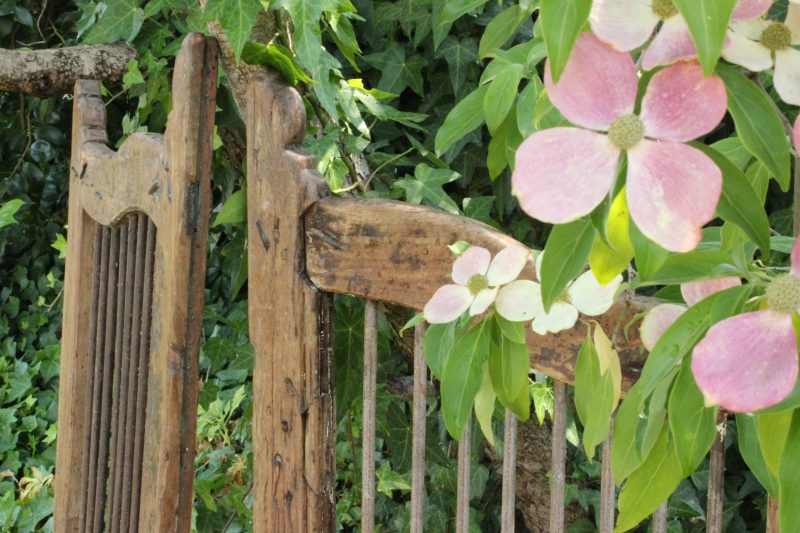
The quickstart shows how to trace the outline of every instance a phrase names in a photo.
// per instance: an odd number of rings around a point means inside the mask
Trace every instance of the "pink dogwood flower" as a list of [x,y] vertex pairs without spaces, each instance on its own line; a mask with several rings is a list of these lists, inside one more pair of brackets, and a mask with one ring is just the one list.
[[589,213],[608,195],[616,180],[623,151],[627,154],[627,200],[631,217],[645,235],[668,250],[682,252],[692,250],[701,240],[701,227],[713,217],[722,187],[721,172],[711,159],[700,151],[683,143],[712,131],[725,115],[727,100],[725,88],[718,76],[705,77],[697,62],[681,62],[664,69],[653,76],[643,98],[639,115],[634,114],[638,85],[636,69],[629,54],[614,50],[591,33],[583,33],[579,37],[558,84],[552,82],[549,66],[545,68],[545,83],[550,100],[566,119],[581,128],[560,127],[538,131],[529,136],[517,150],[512,186],[523,210],[533,218],[550,223],[566,223]]
[[742,66],[754,72],[765,70],[774,66],[773,81],[775,88],[782,100],[793,105],[800,105],[800,52],[791,46],[800,43],[800,5],[790,4],[784,22],[753,18],[732,23],[728,33],[729,43],[722,51],[721,56],[728,61]]
[[792,315],[800,309],[800,238],[792,249],[790,272],[773,280],[766,288],[766,307],[761,310],[743,313],[721,321],[711,327],[702,341],[694,348],[691,366],[697,384],[704,395],[707,405],[719,405],[731,412],[751,412],[771,406],[783,400],[794,389],[798,373],[798,346]]
[[[452,322],[466,311],[473,317],[486,311],[496,298],[500,287],[510,283],[518,277],[530,257],[530,251],[520,246],[509,246],[498,253],[492,261],[489,250],[476,246],[471,246],[454,262],[451,276],[455,284],[444,285],[438,289],[424,307],[424,318],[431,324]],[[497,308],[500,313],[515,313],[513,308]]]

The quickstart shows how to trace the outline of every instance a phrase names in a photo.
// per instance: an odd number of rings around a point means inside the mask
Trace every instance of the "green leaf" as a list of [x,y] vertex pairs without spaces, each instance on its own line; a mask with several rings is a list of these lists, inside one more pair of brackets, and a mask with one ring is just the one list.
[[422,70],[427,63],[423,55],[416,55],[406,56],[406,47],[396,42],[392,42],[381,52],[364,56],[364,60],[376,69],[382,73],[377,86],[382,90],[397,94],[401,94],[408,86],[417,94],[424,97]]
[[522,140],[516,122],[516,113],[512,112],[508,113],[505,119],[498,129],[493,134],[489,143],[487,154],[487,165],[489,172],[489,177],[493,180],[497,178],[507,166],[513,166],[516,148],[521,144]]
[[629,220],[629,215],[626,198],[625,188],[622,188],[611,204],[605,224],[607,237],[605,242],[601,234],[597,234],[594,238],[588,259],[590,267],[598,281],[604,285],[610,283],[617,275],[626,270],[635,253],[630,239]]
[[596,446],[606,438],[610,430],[611,415],[615,407],[614,396],[614,387],[611,372],[601,373],[599,357],[591,338],[588,334],[578,354],[575,370],[575,406],[579,417],[584,426],[583,439],[584,449],[589,460],[593,459]]
[[513,343],[524,344],[526,343],[526,323],[520,322],[512,322],[504,318],[500,314],[495,314],[494,319],[498,325],[501,333],[504,336]]
[[[240,56],[249,37],[257,16],[262,8],[260,0],[208,0],[205,9],[205,14],[208,19],[214,19],[218,20],[229,40],[237,61]],[[292,14],[296,34],[299,23]],[[299,56],[300,47],[295,36],[295,43],[297,47]]]
[[487,25],[481,38],[478,50],[478,54],[481,59],[485,58],[491,52],[505,45],[528,16],[530,16],[530,12],[521,8],[519,5],[512,5],[501,12],[493,18],[491,22]]
[[728,97],[728,108],[734,120],[738,136],[746,148],[765,165],[781,186],[782,190],[787,191],[790,184],[790,146],[783,124],[774,104],[761,88],[747,78],[736,68],[728,66],[719,66],[716,73],[725,81]]
[[434,49],[438,48],[447,36],[450,29],[454,22],[462,16],[475,11],[484,5],[488,0],[434,0],[433,5],[432,22],[433,26],[432,29],[434,41]]
[[552,420],[554,409],[554,403],[553,388],[546,383],[538,382],[532,382],[529,387],[530,394],[533,401],[537,420],[540,425],[544,424],[545,416],[548,412]]
[[793,411],[784,411],[780,412],[767,414],[758,414],[754,415],[759,444],[765,463],[773,475],[778,476],[782,456],[784,456],[784,449],[788,442],[787,439],[792,423],[793,415]]
[[448,36],[442,44],[437,53],[437,57],[442,57],[446,60],[448,67],[448,71],[453,89],[455,95],[464,94],[461,92],[466,85],[467,74],[471,65],[476,65],[478,57],[476,47],[474,40],[465,38],[460,40],[453,36]]
[[779,483],[779,499],[780,531],[792,531],[798,525],[797,510],[800,506],[800,477],[798,473],[800,469],[800,411],[795,411],[780,464]]
[[269,65],[281,73],[286,80],[295,86],[299,82],[312,83],[313,81],[301,68],[295,60],[291,51],[287,48],[278,44],[270,44],[266,45],[249,41],[248,40],[245,44],[241,54],[241,59],[249,64],[260,65]]
[[246,188],[243,188],[238,191],[234,192],[223,204],[212,225],[214,227],[223,224],[239,224],[247,222],[247,197]]
[[504,121],[514,103],[520,81],[522,77],[523,69],[523,65],[519,64],[508,64],[503,67],[495,78],[489,83],[489,87],[484,97],[484,114],[487,126],[492,135]]
[[[289,13],[293,27],[293,41],[299,63],[305,68],[310,70],[318,63],[322,50],[320,19],[324,11],[336,9],[336,4],[334,0],[277,0],[271,5],[271,9],[283,8]],[[242,45],[249,35],[256,16],[261,8],[261,0],[225,0],[229,2],[240,2],[244,4],[241,9],[248,10],[247,15],[238,15],[242,20],[238,25],[243,33],[242,39]],[[224,21],[219,21],[225,27]],[[248,20],[251,15],[253,20]],[[315,75],[315,79],[320,80]]]
[[683,477],[687,477],[699,466],[713,442],[716,435],[716,424],[717,408],[705,408],[703,396],[695,382],[690,366],[687,362],[682,365],[669,396],[669,421],[677,456],[681,465]]
[[436,133],[435,142],[435,149],[437,156],[443,155],[453,144],[484,123],[484,97],[489,85],[482,85],[468,95],[449,111],[443,124]]
[[737,167],[740,170],[744,170],[753,156],[744,146],[738,137],[734,136],[717,141],[709,146],[721,154]]
[[626,531],[634,527],[645,518],[656,510],[662,502],[666,500],[678,485],[681,479],[681,467],[673,445],[669,439],[670,433],[668,427],[664,426],[660,435],[650,454],[641,466],[628,479],[619,497],[619,512],[615,532]]
[[534,121],[536,106],[539,96],[543,89],[543,85],[539,78],[534,76],[520,93],[516,103],[517,125],[520,133],[524,139],[537,130]]
[[712,148],[700,143],[692,143],[693,146],[708,155],[721,170],[723,178],[723,186],[717,209],[717,216],[736,225],[744,231],[758,246],[761,250],[765,260],[769,259],[770,239],[770,230],[768,218],[763,206],[756,192],[743,172],[724,156]]
[[492,427],[492,419],[494,411],[496,395],[493,388],[487,365],[484,365],[484,369],[481,386],[475,398],[474,408],[476,418],[483,434],[490,445],[495,446],[495,438]]
[[592,4],[591,0],[541,0],[539,19],[541,24],[542,34],[547,47],[549,62],[553,81],[557,83],[566,65],[577,37],[587,21]]
[[659,270],[648,278],[646,284],[677,284],[702,279],[710,279],[739,274],[738,270],[730,264],[731,258],[730,254],[724,252],[710,251],[694,251],[685,253],[671,255],[666,258]]
[[504,406],[513,412],[522,420],[526,420],[529,416],[529,401],[523,401],[528,399],[528,373],[530,365],[530,356],[526,345],[512,342],[504,335],[500,335],[496,342],[491,343],[488,360],[488,370],[494,390],[498,398]]
[[14,216],[24,204],[24,201],[20,199],[12,199],[0,205],[0,228],[18,223]]
[[738,0],[674,0],[674,4],[686,22],[692,35],[697,51],[699,61],[706,75],[712,75],[722,49],[731,15]]
[[131,42],[138,34],[144,20],[144,11],[140,8],[141,0],[115,0],[107,4],[107,8],[97,22],[86,34],[83,40],[86,44],[112,42],[120,40]]
[[639,274],[640,281],[649,281],[652,277],[662,266],[669,256],[669,252],[658,245],[642,234],[636,225],[631,221],[629,224],[629,229],[631,241],[633,247],[637,270]]
[[639,425],[644,409],[644,404],[641,394],[641,388],[637,383],[628,391],[618,410],[615,420],[614,431],[612,435],[611,458],[612,473],[616,482],[620,483],[641,465],[643,461],[637,449],[636,440]]
[[459,440],[471,415],[475,396],[480,388],[483,377],[483,365],[487,359],[490,343],[490,321],[483,321],[469,330],[460,338],[456,342],[448,356],[441,379],[441,391],[442,413],[448,431],[454,440]]
[[549,311],[552,304],[561,294],[570,282],[583,272],[591,247],[595,232],[590,220],[586,218],[582,218],[573,222],[554,226],[547,241],[542,262],[541,272],[537,273],[541,284],[542,299],[545,310]]
[[772,473],[768,467],[759,444],[758,433],[754,416],[742,413],[736,413],[736,424],[738,435],[738,447],[741,455],[750,470],[773,498],[778,498],[778,480]]
[[455,341],[455,335],[457,320],[447,324],[432,324],[427,327],[424,338],[424,354],[429,367],[436,378],[440,380],[449,354]]
[[363,305],[358,299],[338,296],[335,301],[334,341],[335,346],[336,403],[338,420],[342,420],[349,412],[352,405],[362,397],[362,379],[364,336],[364,310]]
[[406,199],[410,203],[419,204],[423,203],[456,214],[460,214],[458,207],[448,194],[443,190],[442,186],[459,178],[458,174],[448,169],[435,169],[424,163],[419,163],[415,169],[414,177],[408,176],[394,182],[391,188],[404,190]]

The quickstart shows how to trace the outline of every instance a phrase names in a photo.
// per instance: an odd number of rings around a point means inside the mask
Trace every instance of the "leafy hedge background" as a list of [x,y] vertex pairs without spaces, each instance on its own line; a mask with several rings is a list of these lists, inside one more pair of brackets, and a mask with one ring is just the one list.
[[[532,131],[564,120],[541,94],[544,50],[535,27],[537,1],[437,0],[208,0],[205,11],[191,0],[79,0],[72,2],[5,0],[0,4],[0,46],[7,48],[51,48],[83,43],[127,41],[138,51],[121,85],[104,87],[110,137],[117,145],[134,131],[162,131],[171,105],[170,72],[184,34],[205,30],[208,19],[217,18],[243,61],[271,64],[298,87],[307,103],[309,126],[305,147],[317,156],[319,168],[335,192],[425,204],[487,222],[531,246],[542,246],[548,231],[522,214],[511,195],[509,165],[517,145]],[[61,299],[63,276],[71,96],[44,99],[0,93],[0,477],[0,531],[50,531],[55,450]],[[251,529],[251,379],[253,352],[247,336],[244,129],[226,80],[221,73],[213,169],[214,210],[209,241],[206,299],[200,366],[201,382],[195,488],[195,511],[197,531],[238,531]],[[409,316],[387,308],[381,318],[378,405],[378,496],[376,522],[389,532],[406,530],[410,487],[410,404],[397,393],[396,378],[412,374],[399,327]],[[358,300],[344,297],[336,299],[337,461],[337,525],[343,530],[356,529],[360,519],[361,348],[363,340],[363,308]],[[449,531],[455,508],[456,446],[447,437],[434,397],[429,399],[426,527],[431,531]],[[726,492],[727,531],[745,531],[760,527],[766,499],[762,487],[740,462],[730,430]],[[500,479],[491,466],[489,449],[476,430],[473,461],[471,530],[498,530]],[[594,531],[599,468],[572,446],[568,496],[579,512],[569,531]],[[670,499],[670,531],[702,531],[708,468],[701,467]],[[770,189],[768,204],[772,224],[781,234],[791,234],[791,195]],[[552,400],[546,381],[532,386],[538,414],[543,416]],[[577,445],[580,428],[570,423],[570,441]]]

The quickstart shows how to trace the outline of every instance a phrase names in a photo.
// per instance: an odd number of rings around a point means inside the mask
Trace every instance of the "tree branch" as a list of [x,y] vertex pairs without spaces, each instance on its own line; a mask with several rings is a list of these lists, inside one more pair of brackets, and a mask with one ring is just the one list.
[[42,97],[47,97],[72,91],[75,81],[79,79],[91,79],[107,82],[115,82],[120,80],[127,69],[128,62],[136,57],[136,50],[124,44],[87,45],[31,51],[21,51],[0,49],[0,90]]

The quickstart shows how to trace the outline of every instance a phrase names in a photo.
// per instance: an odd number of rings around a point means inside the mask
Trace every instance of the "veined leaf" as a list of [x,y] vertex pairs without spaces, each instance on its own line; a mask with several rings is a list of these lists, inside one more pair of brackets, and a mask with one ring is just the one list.
[[584,449],[588,458],[592,462],[597,444],[601,443],[609,433],[611,416],[615,406],[614,400],[615,394],[612,374],[607,368],[605,373],[601,373],[601,365],[600,358],[588,334],[578,354],[575,370],[575,402],[576,410],[581,421],[584,425],[583,439]]
[[[206,18],[217,19],[222,27],[238,60],[250,35],[257,16],[262,8],[260,0],[208,0],[205,9]],[[302,27],[302,23],[295,22],[294,13],[292,17],[297,32],[297,27]],[[302,47],[295,40],[299,52]]]
[[553,303],[564,290],[569,282],[581,274],[585,267],[595,233],[593,226],[588,218],[582,218],[572,222],[554,226],[546,244],[542,263],[541,272],[537,272],[541,285],[541,291],[544,308],[548,311]]
[[754,415],[755,420],[759,444],[766,465],[774,476],[778,476],[780,464],[784,453],[785,447],[788,443],[787,437],[790,431],[793,417],[793,411],[784,411],[775,413]]
[[459,102],[448,114],[443,124],[436,133],[435,142],[435,149],[438,157],[445,152],[457,141],[484,123],[484,97],[488,89],[488,85],[482,85]]
[[669,421],[677,456],[681,465],[683,477],[689,476],[697,467],[706,455],[716,436],[716,424],[717,408],[705,408],[703,395],[696,385],[689,362],[683,364],[670,393],[669,402]]
[[669,255],[669,252],[658,245],[642,234],[638,227],[633,223],[629,221],[629,229],[631,241],[633,247],[637,270],[639,274],[639,281],[644,282],[649,282],[651,278],[661,267]]
[[768,467],[760,446],[758,437],[758,433],[754,416],[743,413],[736,413],[736,422],[739,452],[750,470],[773,498],[777,499],[779,495],[778,480],[772,473]]
[[238,224],[247,222],[247,203],[246,188],[245,187],[235,192],[229,197],[224,202],[211,227],[215,227],[222,224]]
[[641,285],[658,284],[678,284],[696,280],[729,276],[740,274],[735,266],[730,263],[731,259],[730,254],[724,252],[710,251],[692,251],[668,256],[656,273],[652,274],[645,283],[641,281]]
[[20,208],[24,205],[24,201],[20,199],[12,199],[0,205],[0,228],[18,223],[14,216]]
[[673,0],[681,15],[687,23],[697,50],[698,59],[706,75],[712,75],[722,49],[731,15],[738,0]]
[[630,238],[629,219],[625,189],[623,188],[611,204],[606,225],[606,232],[607,242],[605,242],[599,234],[595,236],[589,255],[589,265],[596,278],[601,284],[606,285],[627,268],[634,255],[633,245]]
[[797,525],[797,510],[800,505],[800,477],[798,473],[800,469],[800,411],[795,410],[790,431],[787,438],[780,464],[779,481],[779,499],[780,531],[792,531]]
[[294,85],[301,81],[308,83],[314,82],[300,67],[295,61],[291,50],[279,44],[270,44],[266,45],[249,41],[246,41],[240,58],[247,63],[258,65],[269,65],[281,73],[287,81]]
[[484,99],[484,114],[490,133],[494,133],[500,126],[503,122],[514,104],[520,80],[522,79],[523,65],[513,63],[504,66],[498,74],[488,85],[488,89],[485,94]]
[[424,354],[429,367],[436,378],[441,379],[442,374],[450,351],[455,341],[455,335],[457,320],[447,324],[432,324],[427,327],[424,338]]
[[587,21],[592,4],[591,0],[540,0],[540,20],[543,37],[547,47],[550,68],[553,81],[557,83],[566,65],[577,37]]
[[492,427],[492,421],[495,405],[496,394],[493,388],[486,363],[484,367],[481,386],[475,397],[474,409],[476,418],[483,434],[490,445],[495,446],[495,438]]
[[480,41],[479,46],[478,54],[480,58],[485,58],[487,54],[502,46],[511,38],[522,23],[531,13],[531,11],[524,9],[519,5],[512,5],[501,12],[492,19],[486,27]]
[[528,373],[530,365],[530,356],[526,345],[510,341],[506,336],[501,334],[490,347],[488,363],[488,370],[494,390],[502,404],[517,415],[522,420],[526,420],[529,415],[529,406],[528,394]]

